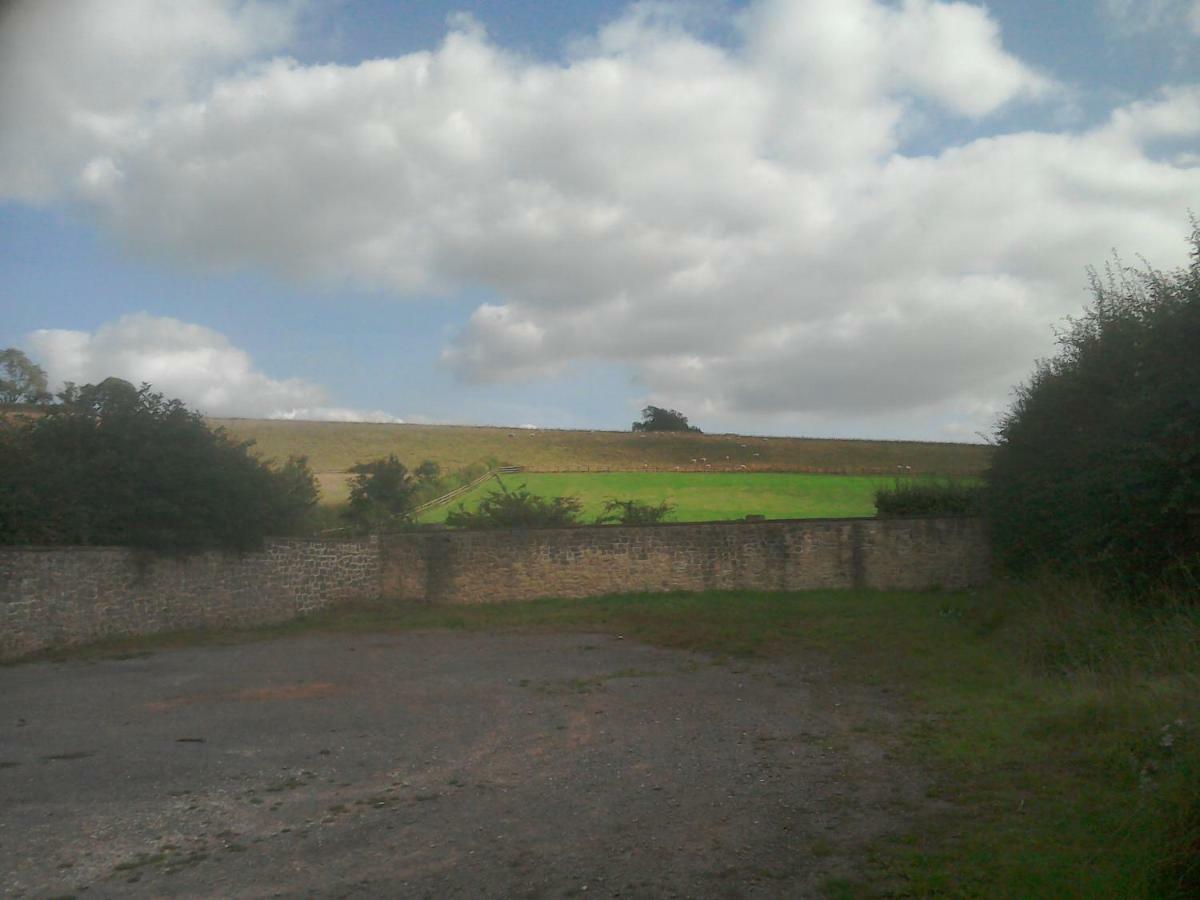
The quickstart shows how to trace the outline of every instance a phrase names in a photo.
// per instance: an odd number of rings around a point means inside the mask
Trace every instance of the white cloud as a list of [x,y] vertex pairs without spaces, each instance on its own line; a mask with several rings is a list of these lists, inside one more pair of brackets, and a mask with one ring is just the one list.
[[31,354],[42,365],[55,388],[64,382],[95,383],[113,375],[136,384],[149,383],[157,392],[178,399],[208,415],[312,419],[339,421],[401,421],[385,413],[325,406],[326,392],[318,386],[300,379],[274,379],[256,370],[248,354],[230,343],[224,335],[207,327],[143,313],[124,316],[92,333],[68,330],[37,330],[25,340]]
[[[1109,123],[1085,133],[1018,132],[965,141],[932,156],[905,156],[902,141],[928,106],[969,124],[1021,103],[1056,102],[1058,84],[1010,54],[985,6],[930,0],[759,0],[739,16],[732,48],[701,39],[676,5],[644,3],[553,65],[506,52],[474,20],[460,19],[437,49],[345,67],[261,59],[287,37],[287,18],[275,6],[210,2],[187,5],[221,37],[194,43],[153,4],[138,8],[171,35],[139,65],[137,91],[118,81],[96,92],[77,83],[118,47],[112,30],[56,44],[62,8],[48,3],[19,6],[22,59],[0,58],[0,84],[37,54],[56,75],[0,94],[0,121],[12,123],[17,151],[0,155],[0,192],[19,197],[62,196],[133,246],[212,268],[258,267],[295,279],[353,281],[403,294],[486,286],[495,297],[478,308],[445,350],[443,361],[467,379],[550,378],[581,359],[625,362],[654,398],[721,416],[876,415],[896,409],[966,416],[1001,397],[1050,346],[1050,325],[1085,302],[1083,271],[1115,246],[1167,266],[1183,259],[1188,198],[1200,195],[1200,171],[1178,147],[1164,160],[1157,145],[1195,138],[1197,88],[1182,86],[1115,111]],[[298,398],[278,410],[322,405]]]
[[406,421],[381,410],[362,410],[338,407],[304,407],[273,411],[268,417],[272,419],[305,421],[356,422],[400,424]]
[[293,6],[241,0],[199,0],[183,3],[166,0],[125,0],[60,3],[41,0],[13,0],[0,9],[0,134],[0,195],[41,202],[59,195],[78,174],[88,184],[101,174],[109,181],[120,178],[120,168],[104,153],[117,151],[143,136],[146,110],[182,101],[211,85],[212,79],[254,55],[283,46],[292,34]]

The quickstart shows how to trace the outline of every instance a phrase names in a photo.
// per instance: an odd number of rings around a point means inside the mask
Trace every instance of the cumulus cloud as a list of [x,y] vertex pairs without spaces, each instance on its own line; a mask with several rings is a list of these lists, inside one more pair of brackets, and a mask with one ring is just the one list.
[[[640,4],[554,64],[505,51],[473,20],[458,17],[434,50],[352,65],[305,65],[269,54],[286,43],[290,23],[283,6],[205,0],[186,5],[205,39],[191,42],[158,3],[140,0],[137,9],[175,51],[138,56],[137,87],[80,84],[117,46],[113,28],[88,39],[79,60],[67,59],[81,40],[50,40],[69,18],[57,4],[25,3],[6,26],[7,40],[56,74],[10,86],[27,62],[0,54],[0,118],[16,137],[0,161],[0,195],[62,198],[132,245],[205,267],[261,267],[293,279],[355,282],[409,295],[484,286],[494,297],[475,311],[442,353],[445,364],[469,381],[547,378],[582,360],[622,361],[653,397],[720,415],[876,414],[886,410],[969,412],[995,402],[1050,347],[1050,325],[1084,303],[1083,272],[1115,246],[1167,266],[1183,259],[1187,198],[1200,195],[1200,171],[1184,143],[1195,139],[1199,89],[1183,85],[1114,111],[1109,121],[1088,131],[990,133],[927,156],[907,154],[905,144],[928,112],[979,124],[1018,105],[1058,102],[1061,86],[1005,49],[998,25],[982,5],[934,0],[756,0],[738,16],[727,44],[704,39],[678,5]],[[92,3],[91,16],[121,4]]]
[[383,422],[401,421],[381,411],[361,411],[323,405],[328,397],[321,387],[300,379],[274,379],[256,370],[249,355],[215,330],[173,319],[140,313],[123,317],[92,332],[51,329],[38,330],[29,335],[25,345],[46,371],[54,386],[70,380],[78,384],[95,383],[113,375],[136,384],[150,383],[156,391],[180,400],[208,415]]

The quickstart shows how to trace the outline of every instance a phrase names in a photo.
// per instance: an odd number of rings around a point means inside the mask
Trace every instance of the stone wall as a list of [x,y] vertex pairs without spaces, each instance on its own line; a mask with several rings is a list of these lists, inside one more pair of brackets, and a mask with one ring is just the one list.
[[725,589],[784,590],[859,588],[896,589],[960,588],[983,583],[989,576],[990,560],[984,525],[977,519],[875,519],[805,520],[667,525],[647,528],[587,527],[554,530],[408,533],[382,537],[382,596],[390,599],[447,603],[488,603],[548,597],[573,598],[620,592]]
[[380,564],[379,545],[374,539],[363,541],[270,540],[261,552],[234,554],[215,552],[178,558],[152,556],[121,548],[0,548],[0,657],[16,656],[47,647],[83,643],[107,637],[149,634],[171,630],[281,622],[338,601],[378,598]]
[[273,540],[263,551],[241,555],[215,552],[180,558],[150,556],[119,548],[0,548],[0,658],[105,638],[202,627],[222,627],[279,622],[338,602],[374,598],[454,604],[500,602],[547,597],[575,598],[622,592],[724,589],[781,590],[862,588],[895,589],[960,588],[985,582],[990,569],[984,524],[976,519],[845,519],[686,524],[638,528],[612,527],[476,532],[431,531],[396,534],[360,541]]

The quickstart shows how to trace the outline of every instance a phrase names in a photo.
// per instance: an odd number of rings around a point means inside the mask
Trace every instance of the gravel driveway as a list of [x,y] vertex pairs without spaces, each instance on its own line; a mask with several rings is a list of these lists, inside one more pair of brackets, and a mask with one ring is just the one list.
[[726,662],[601,635],[424,632],[393,635],[317,635],[234,646],[164,651],[141,658],[0,668],[0,893],[10,896],[107,896],[716,897],[817,897],[829,879],[861,875],[867,843],[913,826],[923,807],[927,778],[890,752],[904,715],[887,691],[839,686],[819,664]]

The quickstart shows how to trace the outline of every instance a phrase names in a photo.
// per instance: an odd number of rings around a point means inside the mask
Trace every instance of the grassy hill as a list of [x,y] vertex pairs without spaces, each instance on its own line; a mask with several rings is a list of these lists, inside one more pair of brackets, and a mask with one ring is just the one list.
[[989,465],[990,447],[978,444],[737,436],[728,434],[646,433],[575,430],[542,430],[470,426],[310,422],[242,419],[212,419],[210,424],[222,426],[241,439],[253,439],[263,457],[283,459],[292,454],[304,454],[317,473],[340,473],[357,463],[393,453],[410,466],[431,458],[449,472],[490,459],[540,472],[605,470],[619,471],[668,470],[713,470],[783,472],[892,475],[902,466],[911,467],[911,474],[962,477],[979,476]]

